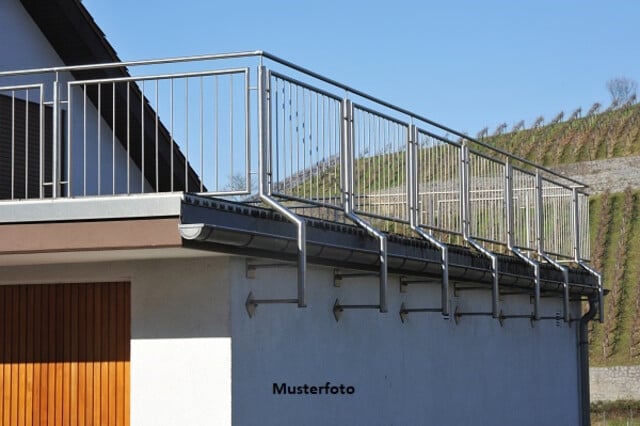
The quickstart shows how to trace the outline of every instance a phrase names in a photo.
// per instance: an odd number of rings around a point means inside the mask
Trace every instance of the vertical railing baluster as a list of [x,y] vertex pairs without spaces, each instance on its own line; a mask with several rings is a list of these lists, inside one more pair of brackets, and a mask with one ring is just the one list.
[[115,195],[116,193],[116,108],[116,85],[114,81],[112,84],[112,101],[111,99],[112,107],[112,119],[111,142],[111,165],[112,187],[112,194]]
[[25,178],[24,187],[24,198],[29,200],[29,192],[28,188],[29,178],[29,130],[29,103],[30,105],[29,97],[30,89],[26,89],[25,92],[25,145],[24,149],[25,155],[24,174]]
[[101,190],[102,166],[101,156],[102,136],[102,126],[101,128],[102,121],[100,118],[102,115],[102,83],[97,85],[98,94],[97,131],[97,192],[97,196],[102,194]]

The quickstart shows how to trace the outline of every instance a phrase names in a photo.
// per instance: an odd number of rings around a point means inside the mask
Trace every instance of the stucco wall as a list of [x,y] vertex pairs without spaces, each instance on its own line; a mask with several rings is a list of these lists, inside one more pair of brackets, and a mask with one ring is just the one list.
[[231,349],[229,319],[229,287],[227,261],[223,256],[202,258],[58,265],[38,265],[0,268],[0,284],[15,284],[130,280],[132,293],[131,356],[131,425],[223,425],[231,423]]
[[[246,279],[244,261],[232,259],[231,294],[233,374],[232,389],[234,423],[245,425],[321,425],[334,424],[379,425],[438,424],[508,425],[579,424],[579,410],[576,329],[560,321],[542,321],[532,328],[528,320],[517,319],[507,320],[502,328],[497,320],[486,317],[463,317],[458,325],[435,314],[413,313],[406,324],[401,323],[398,312],[403,301],[410,307],[434,307],[439,303],[439,289],[433,285],[410,285],[408,294],[400,294],[397,277],[391,277],[389,285],[389,312],[384,314],[374,310],[346,310],[338,323],[330,311],[337,297],[343,304],[376,304],[378,291],[376,277],[368,277],[345,281],[340,288],[333,287],[332,268],[311,268],[308,275],[308,307],[301,309],[293,305],[259,305],[253,318],[248,317],[243,304],[250,290],[258,298],[295,298],[295,268],[258,270],[255,279]],[[489,291],[465,291],[454,302],[463,311],[489,311],[491,306]],[[282,385],[323,387],[329,381],[331,386],[353,386],[353,394],[278,394]],[[504,313],[523,314],[532,312],[528,296],[504,296],[503,304]],[[544,315],[554,315],[562,309],[560,300],[544,298]]]
[[617,366],[615,367],[600,367],[590,368],[590,389],[592,402],[601,401],[630,400],[640,400],[640,366]]

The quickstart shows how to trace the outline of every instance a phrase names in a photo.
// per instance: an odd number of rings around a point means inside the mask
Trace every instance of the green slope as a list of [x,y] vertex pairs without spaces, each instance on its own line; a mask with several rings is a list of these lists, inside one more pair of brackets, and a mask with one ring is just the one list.
[[[605,286],[610,292],[605,303],[606,315],[604,324],[593,323],[591,327],[591,363],[597,366],[640,364],[640,188],[630,188],[623,193],[605,193],[590,197],[590,227],[593,265],[603,273]],[[640,155],[640,105],[630,105],[621,108],[532,129],[527,129],[481,139],[486,143],[509,151],[535,162],[548,166],[591,160]]]

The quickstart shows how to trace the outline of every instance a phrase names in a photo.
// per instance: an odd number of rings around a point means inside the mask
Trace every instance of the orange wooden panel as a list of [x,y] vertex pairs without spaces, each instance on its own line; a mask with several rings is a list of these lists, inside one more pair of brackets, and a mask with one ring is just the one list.
[[57,303],[56,293],[52,289],[49,292],[49,313],[48,336],[48,354],[46,361],[48,369],[47,382],[48,382],[47,389],[48,392],[46,418],[47,417],[47,426],[54,426],[56,410],[56,390],[55,386],[56,382],[56,343],[57,329],[56,325]]
[[94,331],[95,315],[95,309],[93,305],[94,297],[94,285],[92,284],[86,286],[87,292],[86,298],[87,304],[86,327],[87,332],[86,337],[86,396],[85,401],[86,405],[85,414],[85,423],[88,425],[93,425],[94,389],[94,383],[93,364],[95,349],[95,335]]
[[125,361],[124,366],[125,371],[124,374],[125,379],[124,400],[124,426],[130,426],[130,415],[129,417],[130,409],[130,346],[131,314],[130,284],[126,282],[126,290],[124,304],[124,308],[125,328],[124,326],[125,337],[122,338],[125,343],[124,356]]
[[116,426],[117,411],[116,408],[116,379],[117,351],[117,296],[118,284],[111,284],[109,290],[110,300],[108,312],[108,360],[114,360],[108,363],[108,411],[109,415],[108,426]]
[[26,289],[25,285],[17,288],[18,296],[18,319],[19,323],[18,350],[18,357],[17,361],[18,365],[18,400],[16,416],[18,426],[25,426],[26,387],[26,344],[27,322],[27,310]]
[[70,390],[70,383],[71,379],[70,374],[71,346],[71,287],[65,284],[62,289],[62,331],[63,335],[62,342],[62,358],[60,362],[62,370],[62,394],[57,394],[60,400],[62,415],[62,422],[59,424],[68,425],[70,417],[70,401],[71,397]]
[[94,310],[94,341],[93,374],[93,425],[101,425],[101,410],[100,406],[101,396],[101,380],[100,367],[102,356],[102,347],[101,349],[102,339],[101,329],[102,325],[102,301],[100,289],[99,285],[95,285],[93,289],[94,302],[93,306]]
[[[0,310],[2,310],[0,313],[0,359],[2,360],[2,364],[0,364],[0,413],[4,413],[4,393],[5,373],[4,369],[5,361],[4,351],[5,343],[8,339],[5,336],[5,320],[4,316],[5,308],[5,300],[4,293],[0,291]],[[0,415],[0,424],[4,425],[4,420]]]
[[61,396],[63,392],[64,368],[62,360],[64,356],[64,288],[63,287],[54,292],[55,300],[55,332],[56,338],[54,343],[55,347],[54,371],[55,385],[51,387],[54,389],[53,400],[53,405],[55,425],[63,425],[63,409]]
[[78,294],[78,318],[77,322],[78,326],[77,336],[78,354],[78,381],[77,396],[78,400],[77,409],[77,424],[80,426],[86,425],[86,396],[87,398],[86,385],[87,347],[87,303],[87,285],[79,285],[77,290]]
[[[125,339],[123,336],[127,336],[127,331],[125,323],[125,301],[127,289],[127,285],[119,284],[116,293],[116,330],[118,337],[116,343],[116,357],[117,361],[116,366],[116,390],[124,389],[125,377],[124,365],[125,361]],[[115,418],[116,424],[121,425],[125,424],[124,417],[124,392],[118,392],[116,404],[122,408],[118,413],[117,419]]]
[[40,418],[39,426],[48,426],[48,418],[47,414],[48,410],[49,380],[49,366],[48,362],[50,346],[49,341],[49,324],[51,307],[50,304],[48,288],[45,287],[40,290],[41,296],[41,333],[40,366],[40,388],[39,392],[40,398],[40,402],[38,410],[38,415]]
[[100,403],[100,425],[107,426],[109,421],[109,377],[108,373],[109,367],[109,328],[110,288],[106,286],[100,286],[99,289],[103,303],[101,311],[101,338],[100,369],[101,383],[100,394],[101,398]]
[[26,317],[27,326],[26,345],[26,357],[25,361],[26,365],[26,399],[24,412],[25,425],[33,425],[33,404],[34,361],[34,348],[35,312],[35,291],[33,286],[26,286],[26,302],[27,306]]
[[11,402],[10,411],[11,409],[10,421],[11,425],[17,425],[18,410],[19,384],[20,380],[19,373],[19,336],[20,308],[19,291],[17,287],[12,287],[11,296],[13,302],[11,322],[12,334],[11,361],[11,373],[12,377],[11,384]]
[[13,426],[48,425],[128,425],[130,401],[130,287],[129,283],[100,283],[96,284],[69,284],[14,286],[0,286],[0,377],[0,424]]
[[70,332],[71,344],[70,372],[70,403],[69,424],[72,426],[78,426],[78,365],[80,361],[78,349],[79,309],[78,283],[71,285],[70,303],[70,319],[71,327]]
[[41,409],[41,398],[42,348],[43,348],[42,341],[43,335],[41,331],[43,327],[43,323],[42,316],[44,308],[42,301],[42,291],[35,286],[33,291],[34,297],[34,307],[33,314],[34,318],[33,343],[33,394],[32,425],[40,425],[41,419],[40,411]]

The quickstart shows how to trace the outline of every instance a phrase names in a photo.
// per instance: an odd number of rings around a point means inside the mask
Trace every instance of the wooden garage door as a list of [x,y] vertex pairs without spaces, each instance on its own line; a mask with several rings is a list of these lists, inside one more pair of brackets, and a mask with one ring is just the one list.
[[130,283],[94,283],[89,284],[21,285],[0,286],[0,420],[2,425],[20,426],[25,425],[129,425],[130,298]]

